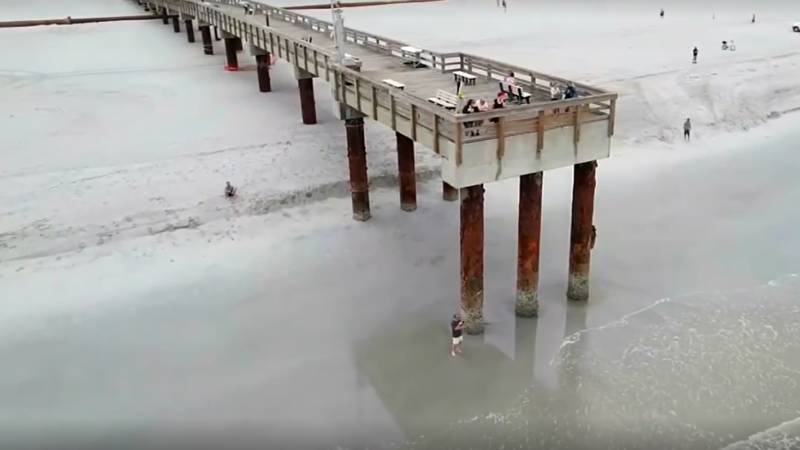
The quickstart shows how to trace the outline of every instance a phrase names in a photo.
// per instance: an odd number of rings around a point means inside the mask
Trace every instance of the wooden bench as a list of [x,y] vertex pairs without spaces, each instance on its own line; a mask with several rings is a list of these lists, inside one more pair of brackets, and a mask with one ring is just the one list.
[[415,68],[420,67],[421,65],[420,56],[423,50],[413,47],[409,46],[401,47],[401,55],[404,60],[404,65],[410,65]]
[[465,72],[459,71],[453,72],[454,78],[456,82],[462,81],[466,85],[476,85],[477,76]]
[[449,110],[456,110],[459,100],[458,95],[442,90],[437,90],[436,97],[430,98],[427,100],[430,102],[437,105]]
[[531,94],[524,91],[520,86],[506,83],[504,82],[499,82],[500,90],[508,94],[510,99],[520,104],[524,101],[530,105]]
[[384,79],[383,82],[384,83],[394,88],[401,89],[399,90],[404,90],[405,86],[405,85],[401,83],[394,80],[388,79]]

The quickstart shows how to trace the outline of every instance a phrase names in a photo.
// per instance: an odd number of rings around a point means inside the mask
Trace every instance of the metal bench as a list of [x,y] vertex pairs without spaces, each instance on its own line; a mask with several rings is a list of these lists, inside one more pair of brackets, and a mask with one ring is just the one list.
[[384,83],[394,88],[401,89],[399,90],[404,90],[405,86],[405,85],[401,83],[394,80],[388,79],[384,79],[383,82]]
[[521,104],[523,101],[530,104],[531,94],[524,91],[520,86],[506,83],[504,82],[499,82],[500,87],[501,91],[502,91],[509,95],[510,99],[511,99]]
[[454,78],[456,82],[462,81],[466,85],[476,85],[477,76],[465,72],[459,71],[453,72]]
[[436,97],[429,98],[428,101],[449,110],[456,110],[459,100],[458,95],[442,90],[437,90]]

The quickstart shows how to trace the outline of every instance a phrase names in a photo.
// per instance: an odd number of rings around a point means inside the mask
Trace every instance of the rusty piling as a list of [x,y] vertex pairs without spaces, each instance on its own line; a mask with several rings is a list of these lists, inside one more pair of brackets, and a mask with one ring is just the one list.
[[191,19],[188,19],[184,21],[187,34],[187,41],[190,43],[194,43],[195,41],[193,22]]
[[459,191],[455,188],[447,183],[443,181],[442,184],[443,189],[442,192],[442,198],[446,201],[454,201],[458,200],[459,196]]
[[256,55],[255,57],[257,64],[257,75],[259,91],[263,93],[271,92],[270,63],[270,56],[268,53],[263,55]]
[[398,158],[398,174],[400,198],[400,206],[403,211],[413,211],[417,209],[416,181],[415,176],[415,156],[414,141],[410,138],[396,131],[397,152]]
[[518,240],[518,259],[517,288],[515,306],[515,314],[520,317],[538,317],[538,290],[541,220],[542,196],[543,172],[521,175],[519,183]]
[[[314,95],[313,78],[307,77],[309,78],[304,78],[298,79],[298,83],[300,98],[302,119],[303,123],[309,125],[317,123],[315,99]],[[363,121],[362,123],[362,130],[363,128]]]
[[484,294],[484,191],[483,184],[461,189],[460,222],[460,270],[461,314],[465,321],[467,333],[472,335],[481,334],[485,331],[483,312]]
[[369,191],[366,158],[364,130],[364,122],[363,118],[351,118],[345,120],[347,147],[347,154],[349,166],[350,187],[351,193],[353,215],[353,219],[357,221],[367,221],[371,216],[369,198]]
[[209,25],[200,24],[199,28],[203,45],[205,55],[213,55],[214,53],[213,44],[211,34],[211,29]]
[[569,300],[584,301],[589,299],[589,293],[590,256],[592,240],[594,199],[596,180],[596,161],[585,162],[574,166],[572,209],[568,285],[567,296]]
[[238,70],[238,57],[236,47],[237,49],[236,41],[239,40],[240,42],[240,38],[236,37],[232,37],[230,38],[225,38],[224,42],[226,57],[226,64],[225,69],[229,71],[234,71]]
[[173,30],[176,34],[181,32],[180,23],[180,18],[177,16],[173,16],[172,19]]

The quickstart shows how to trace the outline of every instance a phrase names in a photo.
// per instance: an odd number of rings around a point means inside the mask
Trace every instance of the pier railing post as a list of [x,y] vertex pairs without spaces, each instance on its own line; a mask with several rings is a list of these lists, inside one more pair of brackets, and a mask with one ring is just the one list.
[[522,175],[519,180],[518,252],[517,285],[515,308],[516,315],[520,317],[538,317],[538,289],[542,199],[543,172]]
[[460,270],[461,314],[465,320],[467,333],[474,335],[483,333],[485,329],[485,322],[483,313],[484,293],[484,188],[482,184],[461,189],[460,228]]
[[590,256],[592,241],[594,198],[596,182],[596,160],[575,165],[574,170],[571,226],[568,287],[567,296],[569,300],[584,301],[589,299]]

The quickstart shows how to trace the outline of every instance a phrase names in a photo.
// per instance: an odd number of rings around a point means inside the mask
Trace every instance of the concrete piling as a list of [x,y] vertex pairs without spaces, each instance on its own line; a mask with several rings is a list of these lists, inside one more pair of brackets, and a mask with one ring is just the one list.
[[172,18],[173,31],[176,33],[180,33],[181,32],[180,25],[180,20],[178,16]]
[[369,192],[365,146],[364,127],[364,122],[363,118],[349,118],[345,120],[347,147],[347,154],[349,166],[350,187],[351,193],[353,215],[353,219],[357,221],[366,221],[371,217],[369,197]]
[[538,289],[542,198],[543,172],[521,175],[519,182],[518,252],[517,287],[515,306],[515,314],[520,317],[538,317]]
[[162,18],[162,22],[164,25],[168,25],[170,22],[169,23],[169,18],[166,16],[169,14],[169,10],[166,8],[164,8],[160,10],[162,15],[165,16]]
[[592,241],[594,198],[596,182],[596,160],[575,165],[574,170],[571,226],[568,285],[567,296],[569,300],[584,301],[589,299],[590,254]]
[[202,24],[199,27],[203,44],[204,52],[205,55],[213,55],[214,53],[213,45],[210,26]]
[[185,26],[187,35],[187,40],[190,44],[195,42],[195,38],[193,24],[192,19],[187,19],[183,22],[185,22]]
[[220,31],[218,27],[214,27],[214,38],[216,41],[220,41],[221,39],[219,31]]
[[396,131],[398,163],[400,202],[400,206],[403,211],[413,211],[417,209],[416,183],[415,174],[415,156],[414,141],[410,138]]
[[259,92],[266,93],[271,91],[270,64],[270,57],[269,53],[255,56],[257,64],[257,75],[259,88]]
[[[309,77],[298,78],[298,83],[300,98],[302,119],[303,123],[309,125],[317,123],[315,98],[314,93],[313,78],[309,76]],[[362,129],[363,127],[363,120],[362,122]]]
[[472,335],[481,334],[485,331],[485,322],[483,312],[484,292],[484,185],[476,185],[461,189],[460,222],[460,270],[461,314],[465,321],[467,333]]
[[458,200],[459,196],[459,191],[444,181],[442,184],[443,189],[442,192],[442,196],[443,200],[448,201],[454,201]]
[[229,71],[234,71],[238,70],[238,57],[236,47],[237,49],[237,40],[241,45],[241,39],[237,37],[231,36],[226,35],[224,40],[226,57],[226,64],[225,69]]

